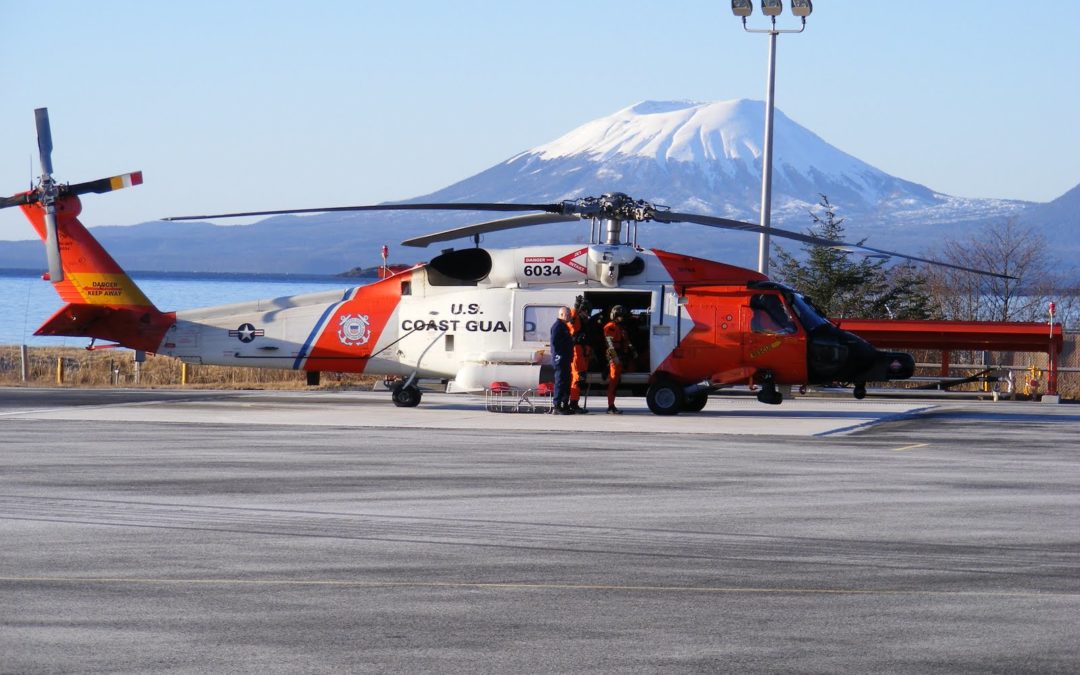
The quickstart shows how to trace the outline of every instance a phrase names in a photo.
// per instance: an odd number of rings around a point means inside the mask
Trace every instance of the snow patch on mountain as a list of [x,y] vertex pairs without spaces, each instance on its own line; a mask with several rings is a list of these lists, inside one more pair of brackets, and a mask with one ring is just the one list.
[[[588,123],[553,141],[511,158],[509,164],[530,156],[549,161],[570,158],[607,164],[618,164],[630,158],[645,158],[653,161],[661,168],[686,170],[684,164],[710,173],[721,179],[734,179],[760,172],[764,133],[764,106],[763,102],[741,99],[708,103],[685,101],[645,101]],[[800,185],[808,179],[834,182],[859,193],[868,203],[882,199],[891,188],[891,177],[830,145],[777,110],[774,116],[774,179]],[[609,176],[618,173],[609,169]]]

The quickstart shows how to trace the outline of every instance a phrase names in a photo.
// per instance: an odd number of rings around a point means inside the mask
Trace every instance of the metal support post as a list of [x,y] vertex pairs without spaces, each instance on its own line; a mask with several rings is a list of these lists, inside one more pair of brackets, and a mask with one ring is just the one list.
[[[762,160],[762,183],[760,217],[760,227],[769,229],[771,221],[771,193],[772,171],[773,145],[774,93],[775,89],[775,60],[777,32],[772,30],[769,34],[769,52],[767,78],[767,92],[765,106],[765,133]],[[770,241],[769,236],[766,231],[762,231],[759,236],[758,271],[767,275],[769,271]]]

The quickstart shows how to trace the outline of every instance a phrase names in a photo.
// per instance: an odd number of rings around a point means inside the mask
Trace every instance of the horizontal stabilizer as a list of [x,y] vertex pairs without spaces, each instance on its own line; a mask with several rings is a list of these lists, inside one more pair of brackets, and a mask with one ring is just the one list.
[[35,336],[60,336],[92,338],[111,341],[132,349],[153,352],[158,350],[166,332],[175,320],[175,314],[161,312],[152,307],[146,308],[129,308],[72,303],[64,306],[37,329]]

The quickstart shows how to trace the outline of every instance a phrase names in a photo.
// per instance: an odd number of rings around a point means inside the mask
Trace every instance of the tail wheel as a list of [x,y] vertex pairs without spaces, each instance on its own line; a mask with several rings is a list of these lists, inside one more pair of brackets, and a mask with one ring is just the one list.
[[864,383],[856,383],[854,387],[853,394],[854,398],[858,400],[864,399],[867,393],[867,391]]
[[782,393],[777,389],[773,373],[770,371],[765,371],[762,376],[762,381],[761,388],[757,395],[757,399],[762,403],[772,405],[779,405],[783,399]]
[[708,393],[700,393],[685,398],[682,408],[683,411],[688,412],[699,412],[703,410],[708,401]]
[[683,387],[670,379],[660,379],[649,386],[646,395],[646,401],[649,408],[655,415],[675,415],[684,409],[684,394]]
[[398,387],[392,391],[392,399],[395,405],[399,407],[416,407],[420,402],[422,397],[422,393],[419,388],[413,385]]
[[772,390],[764,390],[758,393],[757,397],[759,402],[771,405],[778,405],[782,403],[783,397],[781,392],[774,389]]

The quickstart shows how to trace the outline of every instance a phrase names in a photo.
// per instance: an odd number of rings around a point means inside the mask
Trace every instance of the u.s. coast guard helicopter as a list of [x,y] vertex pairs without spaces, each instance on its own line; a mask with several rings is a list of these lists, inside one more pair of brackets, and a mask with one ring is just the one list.
[[[650,410],[662,415],[701,410],[711,390],[749,383],[763,403],[781,403],[780,385],[853,384],[856,399],[865,395],[866,382],[910,378],[915,363],[909,354],[882,351],[830,322],[806,297],[751,270],[687,255],[637,246],[637,224],[689,222],[728,230],[765,231],[756,224],[671,210],[617,193],[547,204],[471,203],[374,205],[191,216],[173,220],[336,211],[443,210],[533,212],[414,238],[402,243],[419,246],[529,225],[584,220],[592,222],[590,244],[557,244],[500,250],[473,247],[444,251],[430,261],[356,288],[171,312],[157,308],[78,220],[81,194],[107,191],[141,183],[141,172],[72,185],[57,184],[52,177],[51,136],[46,109],[36,110],[42,176],[34,189],[0,200],[0,208],[19,205],[45,243],[50,279],[65,305],[37,330],[36,335],[74,336],[110,341],[127,348],[176,357],[190,363],[374,374],[393,378],[392,399],[398,406],[415,406],[421,401],[420,378],[444,380],[450,392],[480,392],[494,380],[527,390],[551,378],[548,332],[558,309],[584,296],[598,319],[620,304],[633,316],[631,337],[639,356],[623,376],[624,383],[644,389]],[[830,247],[854,245],[770,227],[769,235]],[[876,253],[929,262],[921,258],[860,246]]]

